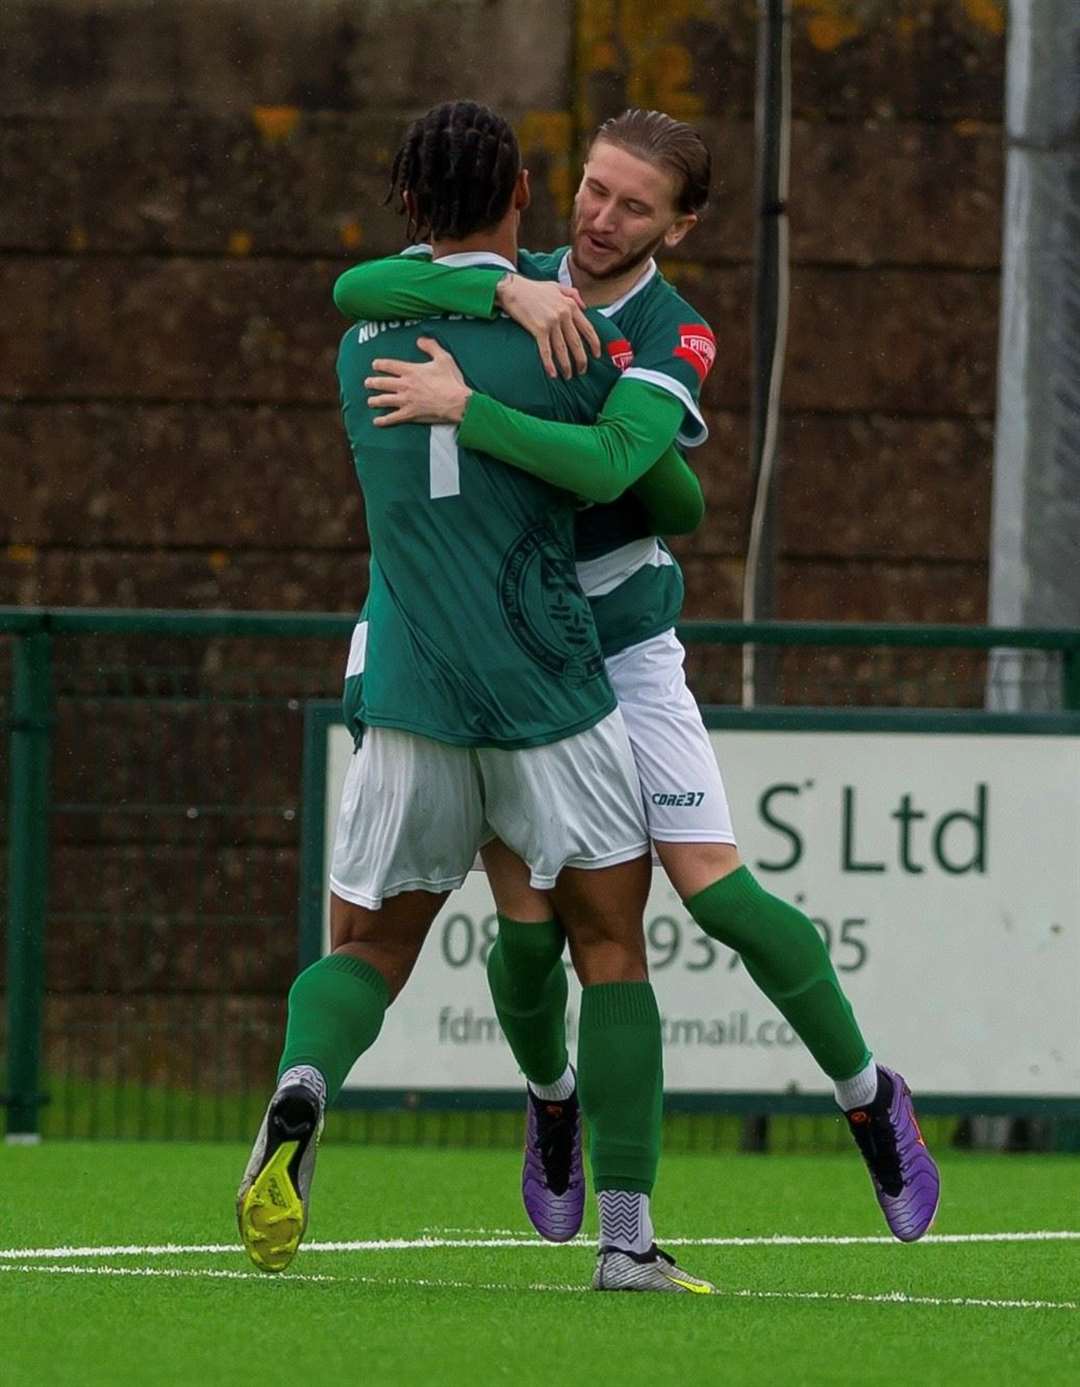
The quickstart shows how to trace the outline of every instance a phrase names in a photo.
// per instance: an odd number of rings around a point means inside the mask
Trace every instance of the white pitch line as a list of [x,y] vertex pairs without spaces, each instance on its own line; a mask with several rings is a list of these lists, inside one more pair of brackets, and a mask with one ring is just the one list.
[[[758,1237],[690,1238],[661,1239],[665,1244],[705,1246],[813,1246],[896,1245],[898,1240],[889,1235],[847,1236],[783,1235],[771,1235]],[[1009,1243],[1051,1241],[1080,1241],[1080,1230],[1041,1230],[1031,1231],[928,1235],[919,1240],[919,1246],[983,1243]]]
[[[437,1278],[417,1278],[321,1275],[304,1273],[276,1276],[255,1272],[210,1269],[122,1268],[8,1263],[0,1267],[0,1273],[12,1273],[130,1277],[249,1280],[280,1285],[304,1282],[467,1290],[519,1294],[524,1291],[577,1294],[590,1291],[587,1285],[529,1283],[524,1285],[505,1283],[479,1283]],[[742,1288],[717,1291],[720,1296],[745,1300],[775,1300],[959,1308],[1079,1311],[1080,1303],[1071,1301],[918,1296],[900,1290],[876,1294],[812,1291],[764,1291]]]
[[[288,1284],[284,1278],[256,1271],[250,1272],[225,1269],[198,1269],[111,1267],[100,1266],[2,1263],[0,1273],[25,1273],[63,1275],[84,1275],[122,1277],[149,1277],[171,1279],[208,1279],[247,1280]],[[305,1274],[287,1279],[320,1282],[335,1282],[347,1279],[331,1275]]]
[[515,1237],[520,1236],[520,1230],[507,1228],[471,1227],[445,1226],[423,1226],[418,1233],[423,1236],[432,1236],[452,1234],[461,1235],[469,1234],[474,1236],[497,1237]]
[[998,1299],[963,1297],[940,1297],[913,1295],[902,1291],[873,1294],[830,1292],[777,1292],[750,1290],[733,1290],[720,1293],[737,1298],[754,1299],[814,1301],[839,1301],[849,1303],[895,1304],[920,1306],[1007,1309],[1029,1309],[1080,1310],[1080,1302],[1018,1299]]
[[[554,1244],[535,1237],[448,1238],[423,1236],[415,1238],[399,1238],[360,1240],[316,1241],[304,1244],[304,1252],[381,1252],[432,1249],[476,1248],[481,1249],[518,1248],[546,1249],[593,1247],[595,1241],[579,1237],[567,1243]],[[183,1244],[168,1243],[153,1245],[114,1245],[0,1249],[0,1262],[34,1259],[63,1259],[130,1256],[213,1255],[241,1251],[236,1243]],[[846,1236],[780,1234],[748,1237],[728,1236],[662,1238],[664,1246],[691,1247],[740,1247],[898,1245],[896,1239],[886,1235]],[[1080,1230],[1041,1230],[1029,1231],[928,1235],[920,1241],[919,1246],[985,1243],[1010,1243],[1080,1241]]]

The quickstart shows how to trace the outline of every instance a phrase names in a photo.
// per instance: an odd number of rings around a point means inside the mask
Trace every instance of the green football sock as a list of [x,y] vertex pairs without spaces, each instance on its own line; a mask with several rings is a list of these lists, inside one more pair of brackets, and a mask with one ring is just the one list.
[[785,1017],[830,1079],[843,1081],[854,1076],[868,1064],[871,1057],[819,933],[808,917],[791,905],[765,891],[746,867],[741,867],[685,901],[686,907],[706,934],[739,953],[752,979]]
[[296,977],[289,994],[288,1019],[284,1049],[279,1064],[278,1075],[297,1065],[312,1065],[325,1078],[328,1104],[336,1098],[355,1060],[373,1044],[381,1028],[388,1003],[388,988],[378,969],[350,955],[338,953],[320,959]]
[[578,1045],[578,1095],[590,1129],[590,1156],[595,1190],[624,1190],[650,1194],[654,1185],[660,1149],[662,1108],[662,1048],[660,1018],[652,986],[647,982],[594,984],[583,988]]
[[556,919],[540,923],[518,922],[500,914],[498,936],[487,957],[487,976],[498,1019],[518,1065],[529,1081],[541,1085],[553,1083],[565,1073],[568,1063],[566,1040],[566,1011],[568,988],[562,957],[565,935]]

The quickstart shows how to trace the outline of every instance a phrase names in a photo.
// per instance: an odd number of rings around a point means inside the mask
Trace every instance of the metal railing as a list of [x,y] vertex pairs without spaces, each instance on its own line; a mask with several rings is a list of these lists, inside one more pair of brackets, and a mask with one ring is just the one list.
[[[302,722],[306,701],[338,696],[352,616],[0,608],[0,709],[7,724],[7,794],[0,806],[0,834],[8,846],[0,886],[6,941],[5,1005],[0,1010],[0,1057],[6,1066],[7,1135],[246,1138],[257,1119],[279,1046],[285,999],[296,961]],[[748,640],[777,650],[777,697],[792,707],[881,709],[1037,708],[1039,718],[1080,709],[1080,632],[853,624],[686,622],[682,627],[692,685],[705,704],[737,701],[742,647]],[[518,1119],[508,1113],[341,1112],[334,1121],[373,1140],[502,1142],[516,1139]],[[721,1112],[670,1118],[670,1138],[685,1150],[755,1143],[760,1124]],[[776,1116],[770,1121],[770,1143],[790,1150],[844,1139],[832,1119]],[[1015,1141],[1045,1142],[1035,1114]],[[971,1125],[940,1118],[961,1141]]]

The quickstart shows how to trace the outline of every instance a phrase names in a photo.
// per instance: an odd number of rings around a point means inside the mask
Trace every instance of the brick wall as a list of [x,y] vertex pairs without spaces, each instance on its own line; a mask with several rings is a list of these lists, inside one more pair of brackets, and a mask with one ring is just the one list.
[[[691,616],[736,615],[748,496],[746,456],[752,225],[754,5],[750,0],[548,0],[395,0],[240,3],[236,0],[9,0],[0,11],[0,280],[6,330],[0,341],[0,603],[355,609],[365,586],[363,516],[336,415],[333,361],[340,324],[328,297],[333,278],[354,257],[396,249],[400,222],[380,204],[389,159],[408,118],[446,95],[478,95],[514,116],[538,190],[526,243],[556,244],[576,175],[575,146],[594,122],[630,103],[658,105],[707,128],[719,175],[713,213],[667,269],[716,327],[721,352],[706,393],[713,438],[699,459],[711,506],[705,526],[683,545]],[[793,26],[792,309],[785,398],[778,614],[793,618],[984,619],[998,286],[1004,38],[1001,0],[795,0]]]
[[[706,395],[713,439],[698,458],[711,507],[703,529],[683,544],[691,616],[736,615],[746,515],[754,36],[753,0],[438,0],[259,0],[4,0],[0,31],[0,603],[356,610],[367,578],[362,510],[337,415],[333,361],[341,324],[328,298],[334,277],[356,256],[396,250],[401,225],[380,203],[391,156],[408,118],[447,95],[479,95],[514,117],[535,179],[528,243],[557,244],[576,177],[576,148],[596,121],[630,103],[656,105],[708,128],[720,176],[712,215],[667,268],[716,327],[721,352]],[[1003,40],[997,0],[794,0],[793,293],[783,446],[780,611],[783,617],[978,620],[984,618],[998,277]],[[295,952],[301,799],[299,730],[306,696],[337,691],[342,653],[335,643],[93,639],[58,642],[59,722],[55,741],[45,1051],[53,1131],[145,1131],[105,1109],[78,1116],[89,1081],[260,1092],[272,1070]],[[815,669],[837,678],[822,702],[867,696],[871,675],[843,658]],[[707,698],[728,686],[698,661],[694,686]]]

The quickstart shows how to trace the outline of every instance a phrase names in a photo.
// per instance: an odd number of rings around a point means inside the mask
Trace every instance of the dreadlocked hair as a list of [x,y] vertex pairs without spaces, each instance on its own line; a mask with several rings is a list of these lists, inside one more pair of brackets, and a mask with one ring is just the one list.
[[406,235],[411,242],[421,238],[458,240],[499,223],[509,205],[521,165],[519,146],[510,125],[489,108],[470,101],[456,101],[439,104],[411,124],[392,164],[390,186],[384,206],[398,196],[398,211],[408,215]]
[[591,144],[602,140],[617,145],[647,161],[666,168],[677,177],[680,189],[676,202],[678,212],[700,214],[707,205],[711,175],[711,154],[702,137],[694,128],[663,113],[652,110],[629,109],[599,125]]

